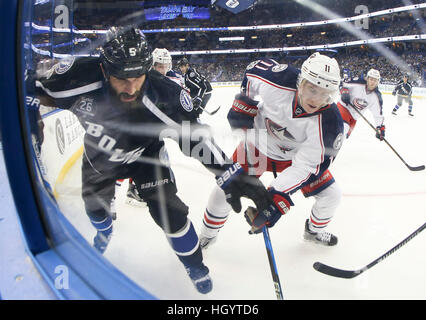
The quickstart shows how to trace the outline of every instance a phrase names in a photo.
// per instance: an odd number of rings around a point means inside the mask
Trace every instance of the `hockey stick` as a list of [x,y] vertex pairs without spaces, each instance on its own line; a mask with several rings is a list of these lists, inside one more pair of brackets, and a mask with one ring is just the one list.
[[[414,167],[407,164],[406,162],[398,153],[392,146],[384,137],[383,140],[391,149],[400,159],[407,167],[409,170],[414,171],[420,171],[425,169],[425,166],[423,165]],[[350,103],[348,104],[359,114],[374,131],[377,132],[376,128],[372,125],[364,115],[355,107]]]
[[364,267],[360,269],[354,270],[344,270],[332,267],[324,264],[320,262],[315,262],[313,266],[314,269],[322,273],[335,277],[350,279],[355,277],[369,269],[383,260],[400,248],[408,242],[426,228],[426,222],[423,225],[394,247],[381,256],[370,263]]
[[[273,282],[276,296],[278,300],[283,300],[282,287],[279,278],[278,271],[274,255],[271,241],[268,229],[265,225],[262,229],[265,245],[266,250]],[[247,142],[247,138],[245,135],[245,151],[248,164],[249,174],[251,173],[252,166],[252,161],[251,161],[248,147]],[[275,171],[273,175],[276,175]]]
[[204,110],[206,109],[200,106],[199,109],[200,107],[203,111],[204,112],[211,116],[212,115],[214,115],[221,107],[222,106],[218,106],[215,110],[210,112],[206,110]]

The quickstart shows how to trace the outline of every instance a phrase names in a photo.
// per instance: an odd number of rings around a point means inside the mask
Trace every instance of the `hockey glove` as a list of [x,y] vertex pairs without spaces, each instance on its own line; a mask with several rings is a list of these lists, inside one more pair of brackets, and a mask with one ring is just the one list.
[[294,205],[291,199],[287,194],[277,191],[272,188],[268,191],[272,197],[272,202],[268,207],[264,209],[259,211],[252,207],[248,207],[248,208],[245,212],[245,216],[246,220],[251,227],[250,234],[255,234],[260,233],[265,225],[269,228],[275,225],[276,222],[280,219],[282,215],[286,214],[290,209],[290,207]]
[[396,95],[396,91],[393,91],[392,94],[394,97]]
[[341,96],[341,101],[345,103],[347,105],[351,104],[350,103],[350,98],[349,89],[347,88],[342,88],[340,92]]
[[258,106],[259,101],[256,101],[243,94],[237,94],[233,102],[232,107],[229,112],[227,117],[232,129],[253,129],[254,118],[257,114],[258,110],[257,104]]
[[202,99],[200,97],[196,96],[197,97],[194,97],[192,101],[193,105],[193,108],[199,112],[203,110],[200,108],[202,103]]
[[385,136],[385,126],[383,125],[379,126],[377,126],[376,129],[377,133],[376,131],[376,138],[377,138],[381,141],[383,141]]
[[240,197],[246,197],[250,199],[255,203],[256,207],[261,210],[268,207],[272,200],[271,196],[259,179],[253,176],[249,176],[238,162],[231,165],[224,166],[225,172],[221,175],[216,177],[216,181],[218,185],[225,193],[227,201],[235,212],[240,212],[242,208]]

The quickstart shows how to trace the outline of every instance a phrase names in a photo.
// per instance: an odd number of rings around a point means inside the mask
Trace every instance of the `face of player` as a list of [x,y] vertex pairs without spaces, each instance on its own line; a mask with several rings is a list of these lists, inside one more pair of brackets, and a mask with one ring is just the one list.
[[313,113],[317,111],[331,102],[332,91],[325,89],[313,84],[307,80],[303,80],[298,89],[299,102],[302,108],[309,114]]
[[179,66],[179,68],[182,74],[185,74],[187,71],[189,67],[188,65],[181,65],[183,66]]
[[169,65],[168,64],[156,63],[155,64],[153,67],[156,71],[160,72],[161,74],[165,76],[169,69]]
[[372,91],[378,86],[379,80],[375,78],[369,77],[367,79],[367,90]]
[[120,101],[127,103],[135,101],[139,95],[141,89],[146,77],[145,74],[137,78],[120,79],[110,75],[110,83],[111,87],[116,93]]
[[408,78],[407,77],[403,77],[403,81],[405,84],[408,80]]

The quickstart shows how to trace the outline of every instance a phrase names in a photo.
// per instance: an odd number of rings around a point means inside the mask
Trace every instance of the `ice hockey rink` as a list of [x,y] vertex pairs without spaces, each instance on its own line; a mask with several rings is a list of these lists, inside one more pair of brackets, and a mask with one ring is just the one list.
[[[426,232],[421,233],[393,254],[369,270],[353,279],[334,278],[315,271],[312,266],[316,260],[341,269],[353,270],[363,267],[393,247],[426,222],[426,171],[411,172],[387,145],[375,138],[375,132],[360,118],[350,139],[345,142],[330,170],[344,193],[342,201],[328,229],[340,239],[336,247],[325,247],[303,241],[304,222],[309,216],[314,199],[304,198],[299,191],[292,198],[295,205],[274,227],[269,230],[283,292],[284,299],[426,299]],[[215,244],[204,251],[204,262],[209,267],[214,289],[207,295],[198,294],[183,267],[170,247],[162,230],[155,224],[146,208],[133,207],[125,203],[126,181],[119,191],[117,202],[117,219],[114,224],[114,234],[104,256],[132,280],[160,299],[184,300],[189,299],[210,299],[233,300],[276,299],[264,242],[262,234],[250,235],[243,214],[231,213]],[[387,140],[410,166],[426,164],[425,132],[424,125],[426,118],[425,100],[414,99],[414,118],[408,115],[407,105],[403,105],[396,116],[390,114],[397,98],[387,94],[383,96]],[[181,200],[189,206],[189,216],[198,232],[201,228],[203,215],[209,194],[215,183],[214,176],[196,160],[184,156],[173,141],[166,141]],[[62,184],[55,186],[62,211],[91,244],[95,232],[83,210],[83,203],[80,196],[81,186],[80,158],[70,170]],[[217,143],[230,157],[239,140],[231,134],[226,116],[238,87],[214,88],[207,110],[222,106],[213,116],[204,113],[200,119],[214,128]],[[261,179],[266,186],[273,178],[271,173],[266,173]],[[251,204],[250,200],[243,200],[243,208]]]

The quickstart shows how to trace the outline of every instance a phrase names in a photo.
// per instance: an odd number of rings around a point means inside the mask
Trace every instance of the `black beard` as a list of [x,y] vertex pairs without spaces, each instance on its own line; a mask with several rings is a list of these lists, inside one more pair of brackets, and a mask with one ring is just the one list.
[[[115,98],[123,108],[128,109],[133,109],[137,107],[137,106],[141,104],[140,99],[141,90],[137,90],[134,95],[130,95],[126,93],[121,93],[119,94],[115,93],[114,96]],[[124,98],[136,97],[137,98],[133,101],[129,102],[125,102],[121,100],[122,96]]]

